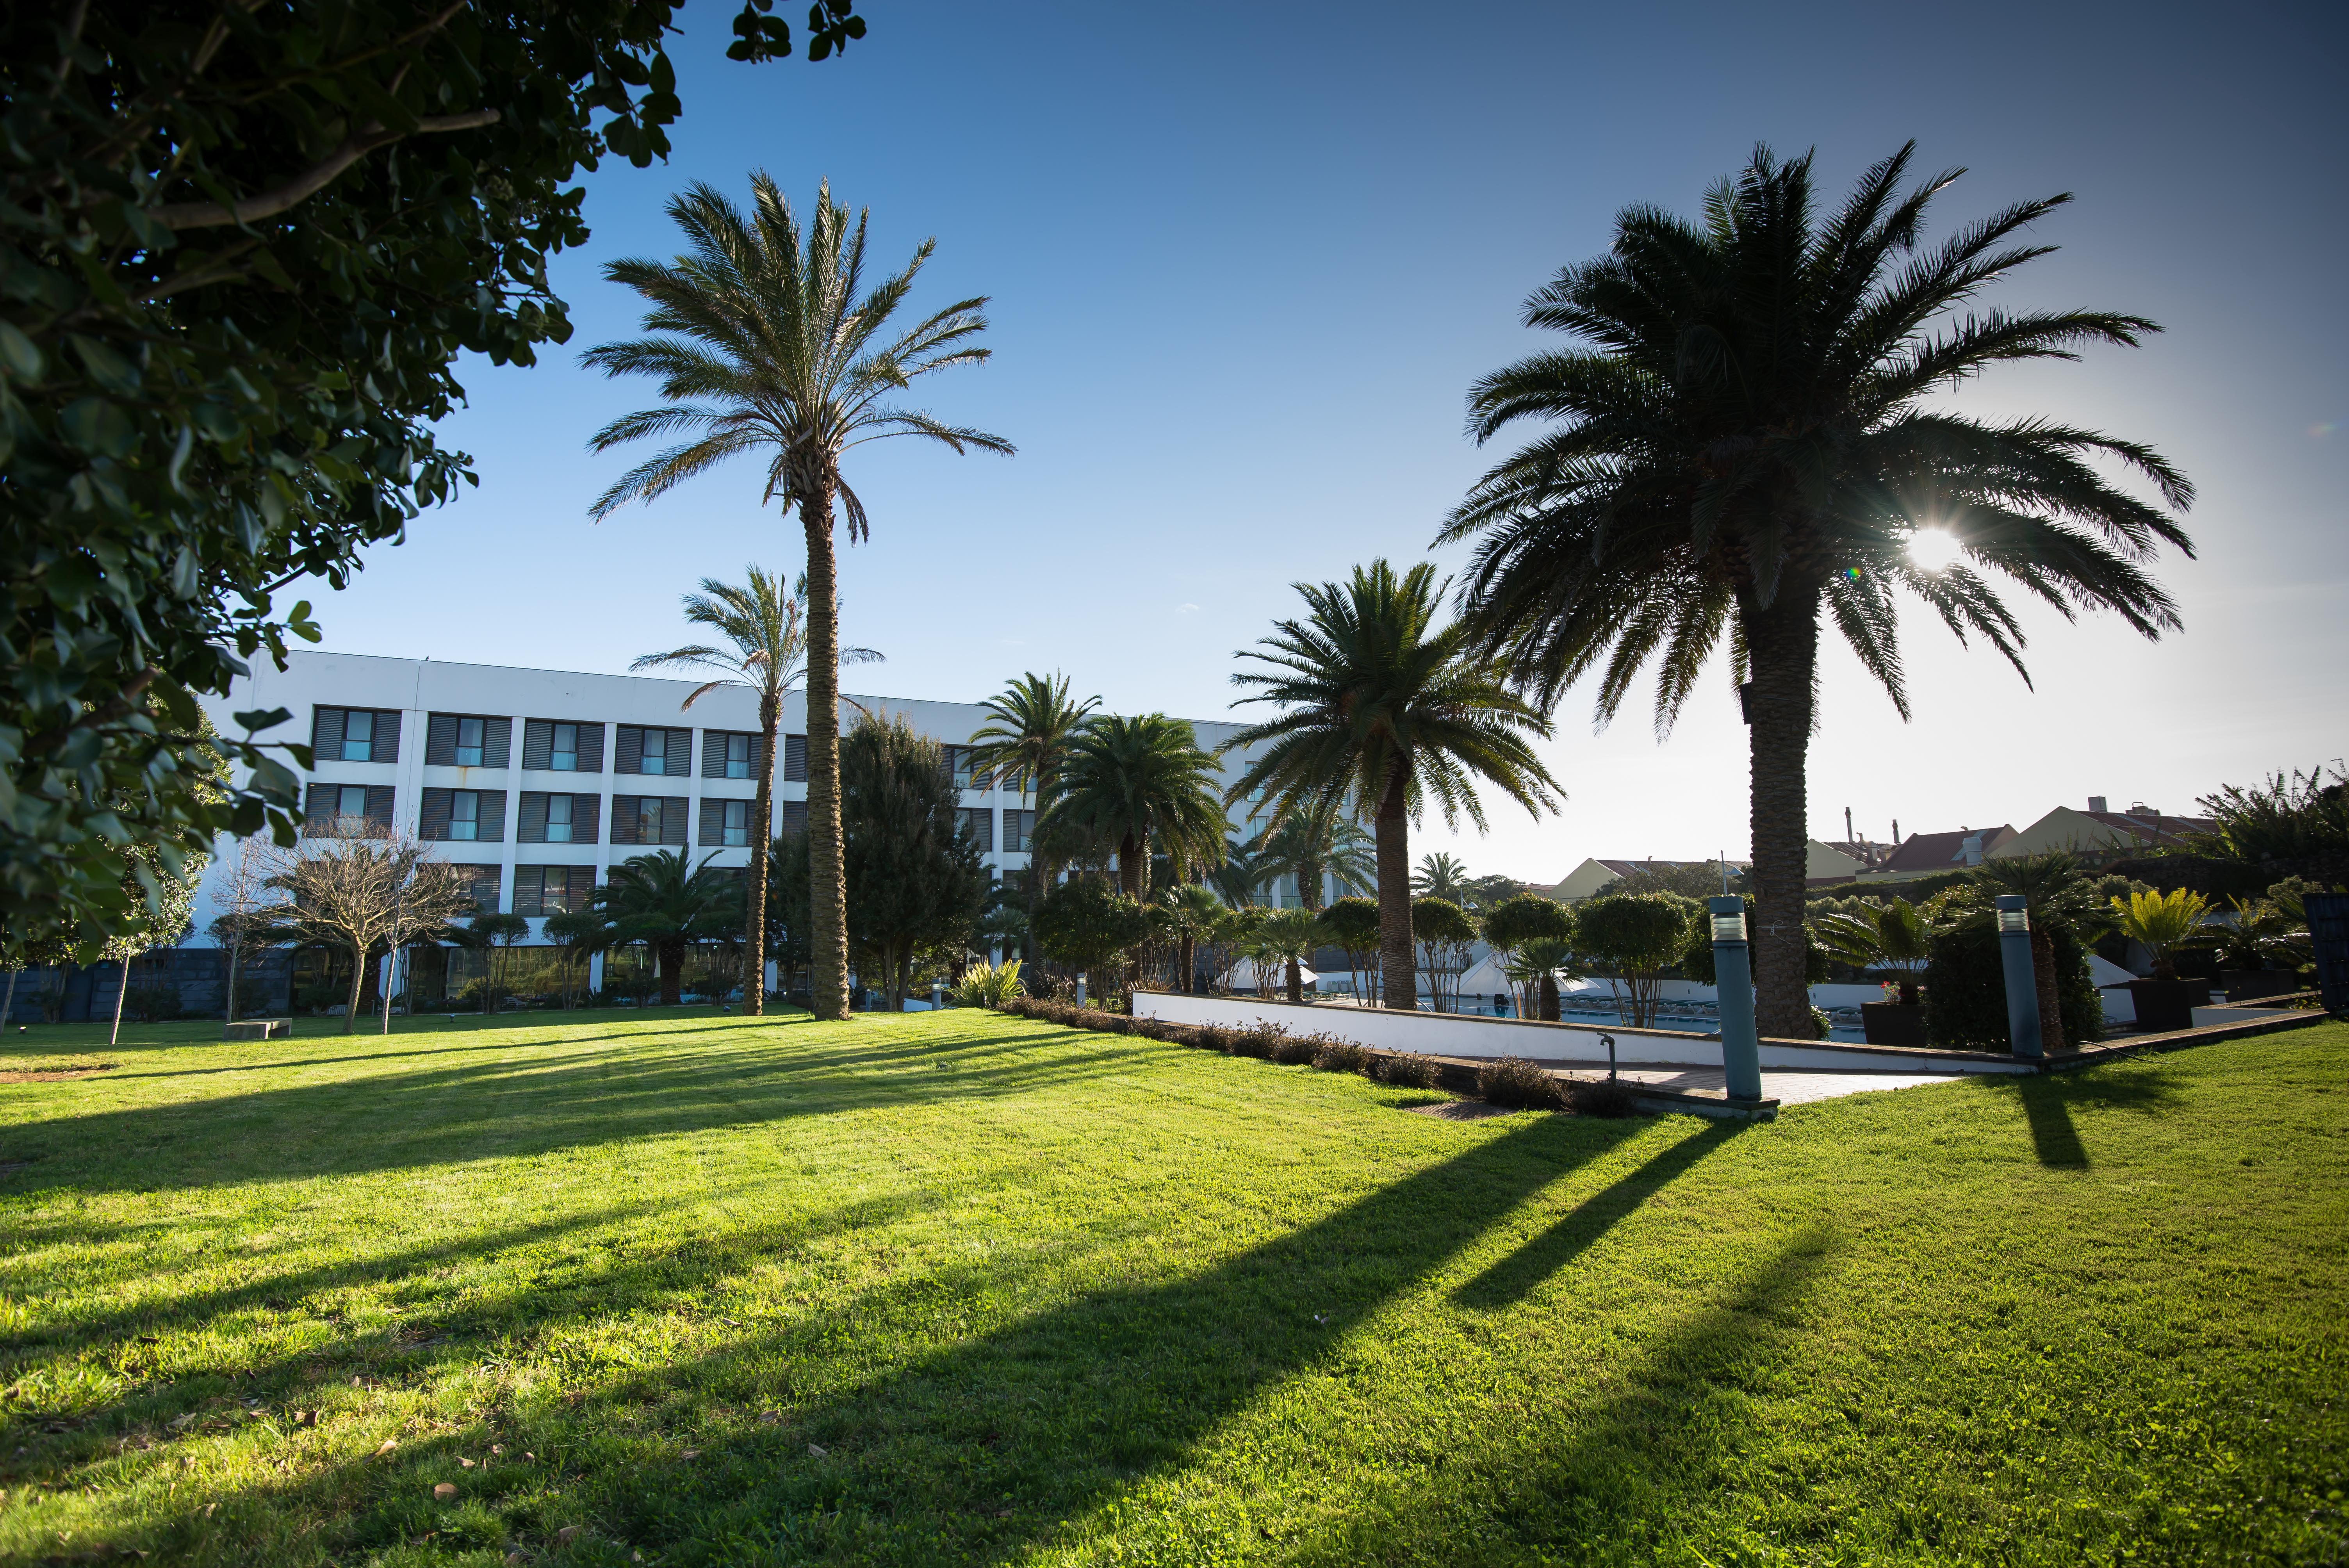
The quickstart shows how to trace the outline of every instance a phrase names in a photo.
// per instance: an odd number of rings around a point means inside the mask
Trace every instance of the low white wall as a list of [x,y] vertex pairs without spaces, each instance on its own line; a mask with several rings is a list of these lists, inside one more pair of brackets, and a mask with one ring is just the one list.
[[[1322,1033],[1379,1049],[1485,1060],[1510,1057],[1603,1066],[1609,1060],[1602,1034],[1614,1036],[1619,1065],[1722,1067],[1719,1038],[1702,1035],[1428,1013],[1268,1002],[1256,999],[1135,991],[1133,1001],[1135,1016],[1174,1024],[1247,1027],[1272,1024],[1299,1034]],[[2011,1058],[1958,1054],[1887,1052],[1862,1047],[1764,1042],[1759,1051],[1761,1067],[1776,1070],[1882,1071],[1912,1075],[1937,1072],[2027,1072],[2028,1064]]]

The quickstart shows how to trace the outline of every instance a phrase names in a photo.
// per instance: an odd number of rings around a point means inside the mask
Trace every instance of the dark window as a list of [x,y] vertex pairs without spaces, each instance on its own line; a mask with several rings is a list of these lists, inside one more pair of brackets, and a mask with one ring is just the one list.
[[594,868],[585,866],[516,866],[513,913],[532,917],[574,912],[585,908],[594,885]]
[[944,759],[953,777],[956,789],[962,789],[987,787],[986,781],[978,776],[974,769],[975,747],[945,744],[941,748]]
[[699,841],[703,847],[746,847],[751,841],[750,824],[755,802],[740,799],[704,799],[701,803],[701,830]]
[[1030,852],[1037,814],[1035,810],[1007,810],[1003,811],[1003,850],[1008,852]]
[[747,779],[755,778],[758,767],[758,736],[749,733],[709,730],[703,733],[703,777]]
[[994,849],[994,813],[989,808],[962,809],[958,815],[970,832],[980,852],[991,852]]
[[310,784],[305,800],[304,832],[309,836],[357,836],[372,832],[389,832],[392,824],[394,791],[390,786]]
[[501,842],[503,839],[505,792],[432,789],[426,789],[421,798],[420,837],[431,841]]
[[506,768],[510,760],[511,718],[441,714],[429,715],[426,763],[434,766]]
[[616,727],[615,771],[620,773],[683,777],[690,774],[691,730],[623,725]]
[[523,764],[525,769],[568,772],[600,773],[603,769],[602,756],[604,727],[603,724],[530,719],[525,721]]
[[553,843],[595,843],[597,838],[600,800],[595,795],[525,791],[522,793],[517,839],[521,842]]
[[471,864],[453,864],[449,868],[455,872],[467,893],[477,904],[481,913],[497,913],[500,905],[502,870],[498,865]]
[[688,799],[676,797],[617,796],[614,797],[610,842],[616,844],[686,845]]
[[781,803],[782,826],[785,830],[802,833],[806,829],[808,810],[805,800],[786,800]]
[[321,707],[315,710],[313,746],[317,761],[348,761],[397,763],[400,714],[395,710],[374,710]]
[[785,735],[784,779],[786,782],[805,782],[807,779],[807,738],[802,735]]

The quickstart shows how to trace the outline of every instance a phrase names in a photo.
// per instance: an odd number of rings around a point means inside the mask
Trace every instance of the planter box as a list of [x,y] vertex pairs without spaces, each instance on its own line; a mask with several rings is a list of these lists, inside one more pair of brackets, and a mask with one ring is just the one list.
[[2129,982],[2127,987],[2133,996],[2138,1030],[2158,1033],[2192,1027],[2191,1008],[2209,1004],[2209,986],[2205,981],[2142,979]]
[[1866,1040],[1868,1045],[1924,1048],[1927,1045],[1922,1005],[1877,1003],[1861,1005]]
[[2289,994],[2304,988],[2299,976],[2295,972],[2282,970],[2260,970],[2256,971],[2223,971],[2220,977],[2228,1002],[2243,1001]]

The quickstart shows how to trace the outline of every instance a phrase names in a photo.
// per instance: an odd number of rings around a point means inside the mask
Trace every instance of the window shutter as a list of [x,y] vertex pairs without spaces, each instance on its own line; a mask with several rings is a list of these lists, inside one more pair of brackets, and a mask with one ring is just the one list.
[[528,719],[525,723],[522,767],[544,770],[550,768],[553,730],[552,721]]
[[319,761],[340,759],[343,729],[343,708],[320,707],[314,709],[314,722],[312,742],[315,756]]
[[398,747],[401,714],[397,711],[378,711],[376,727],[369,760],[381,763],[396,763],[398,759]]
[[545,792],[523,790],[521,794],[517,829],[517,841],[524,843],[543,843],[548,796]]
[[630,796],[614,796],[614,814],[610,826],[610,843],[616,845],[629,844],[636,842],[635,830],[638,798]]
[[458,720],[454,715],[431,714],[428,716],[427,751],[425,761],[428,766],[456,766],[454,752]]
[[688,842],[687,816],[689,803],[686,798],[669,797],[663,799],[660,841],[664,846],[684,846]]
[[722,844],[722,825],[726,802],[719,799],[705,797],[700,800],[698,844],[703,847],[716,847]]
[[453,791],[447,789],[428,788],[422,791],[419,833],[421,838],[429,841],[444,841],[449,838]]
[[781,803],[782,826],[786,831],[804,832],[807,822],[807,803],[803,800],[786,800]]
[[368,786],[367,789],[367,818],[371,825],[387,831],[391,829],[394,807],[394,789],[388,786]]
[[577,769],[582,772],[599,773],[603,771],[603,752],[605,726],[599,723],[581,723],[578,727]]
[[642,728],[635,726],[617,727],[615,752],[615,771],[621,774],[637,774],[641,772]]
[[599,800],[597,796],[582,794],[573,796],[574,842],[591,843],[597,841]]
[[807,777],[807,738],[803,735],[785,735],[784,766],[785,782],[805,783]]
[[531,866],[518,866],[515,871],[514,913],[525,916],[534,916],[543,913],[543,896],[544,868]]
[[701,776],[705,778],[723,778],[725,732],[705,729],[702,733],[701,761]]
[[305,815],[305,830],[311,827],[323,824],[335,815],[337,804],[336,789],[335,786],[320,783],[312,783],[308,787]]
[[504,820],[507,794],[502,791],[482,791],[480,797],[478,835],[481,841],[502,842],[504,839]]
[[683,766],[676,770],[683,776],[691,776],[693,730],[687,728],[673,728],[668,731],[667,752],[673,768],[681,759]]
[[512,724],[511,718],[490,718],[484,722],[484,767],[503,769],[509,766]]

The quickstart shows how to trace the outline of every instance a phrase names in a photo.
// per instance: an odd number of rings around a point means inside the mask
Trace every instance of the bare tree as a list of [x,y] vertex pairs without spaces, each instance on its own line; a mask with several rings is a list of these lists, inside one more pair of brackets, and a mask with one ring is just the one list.
[[[402,944],[446,928],[452,919],[472,907],[473,899],[452,868],[434,861],[429,847],[404,835],[372,825],[339,820],[321,831],[315,827],[272,882],[292,895],[291,924],[306,939],[349,951],[353,959],[352,985],[343,1032],[353,1033],[369,956],[378,948],[396,953]],[[388,1006],[383,1028],[389,1028]]]
[[207,927],[210,934],[228,953],[225,1012],[227,1021],[235,1022],[242,963],[247,950],[283,944],[285,920],[292,913],[272,881],[286,868],[285,857],[273,846],[246,839],[213,881],[212,895],[217,913]]

